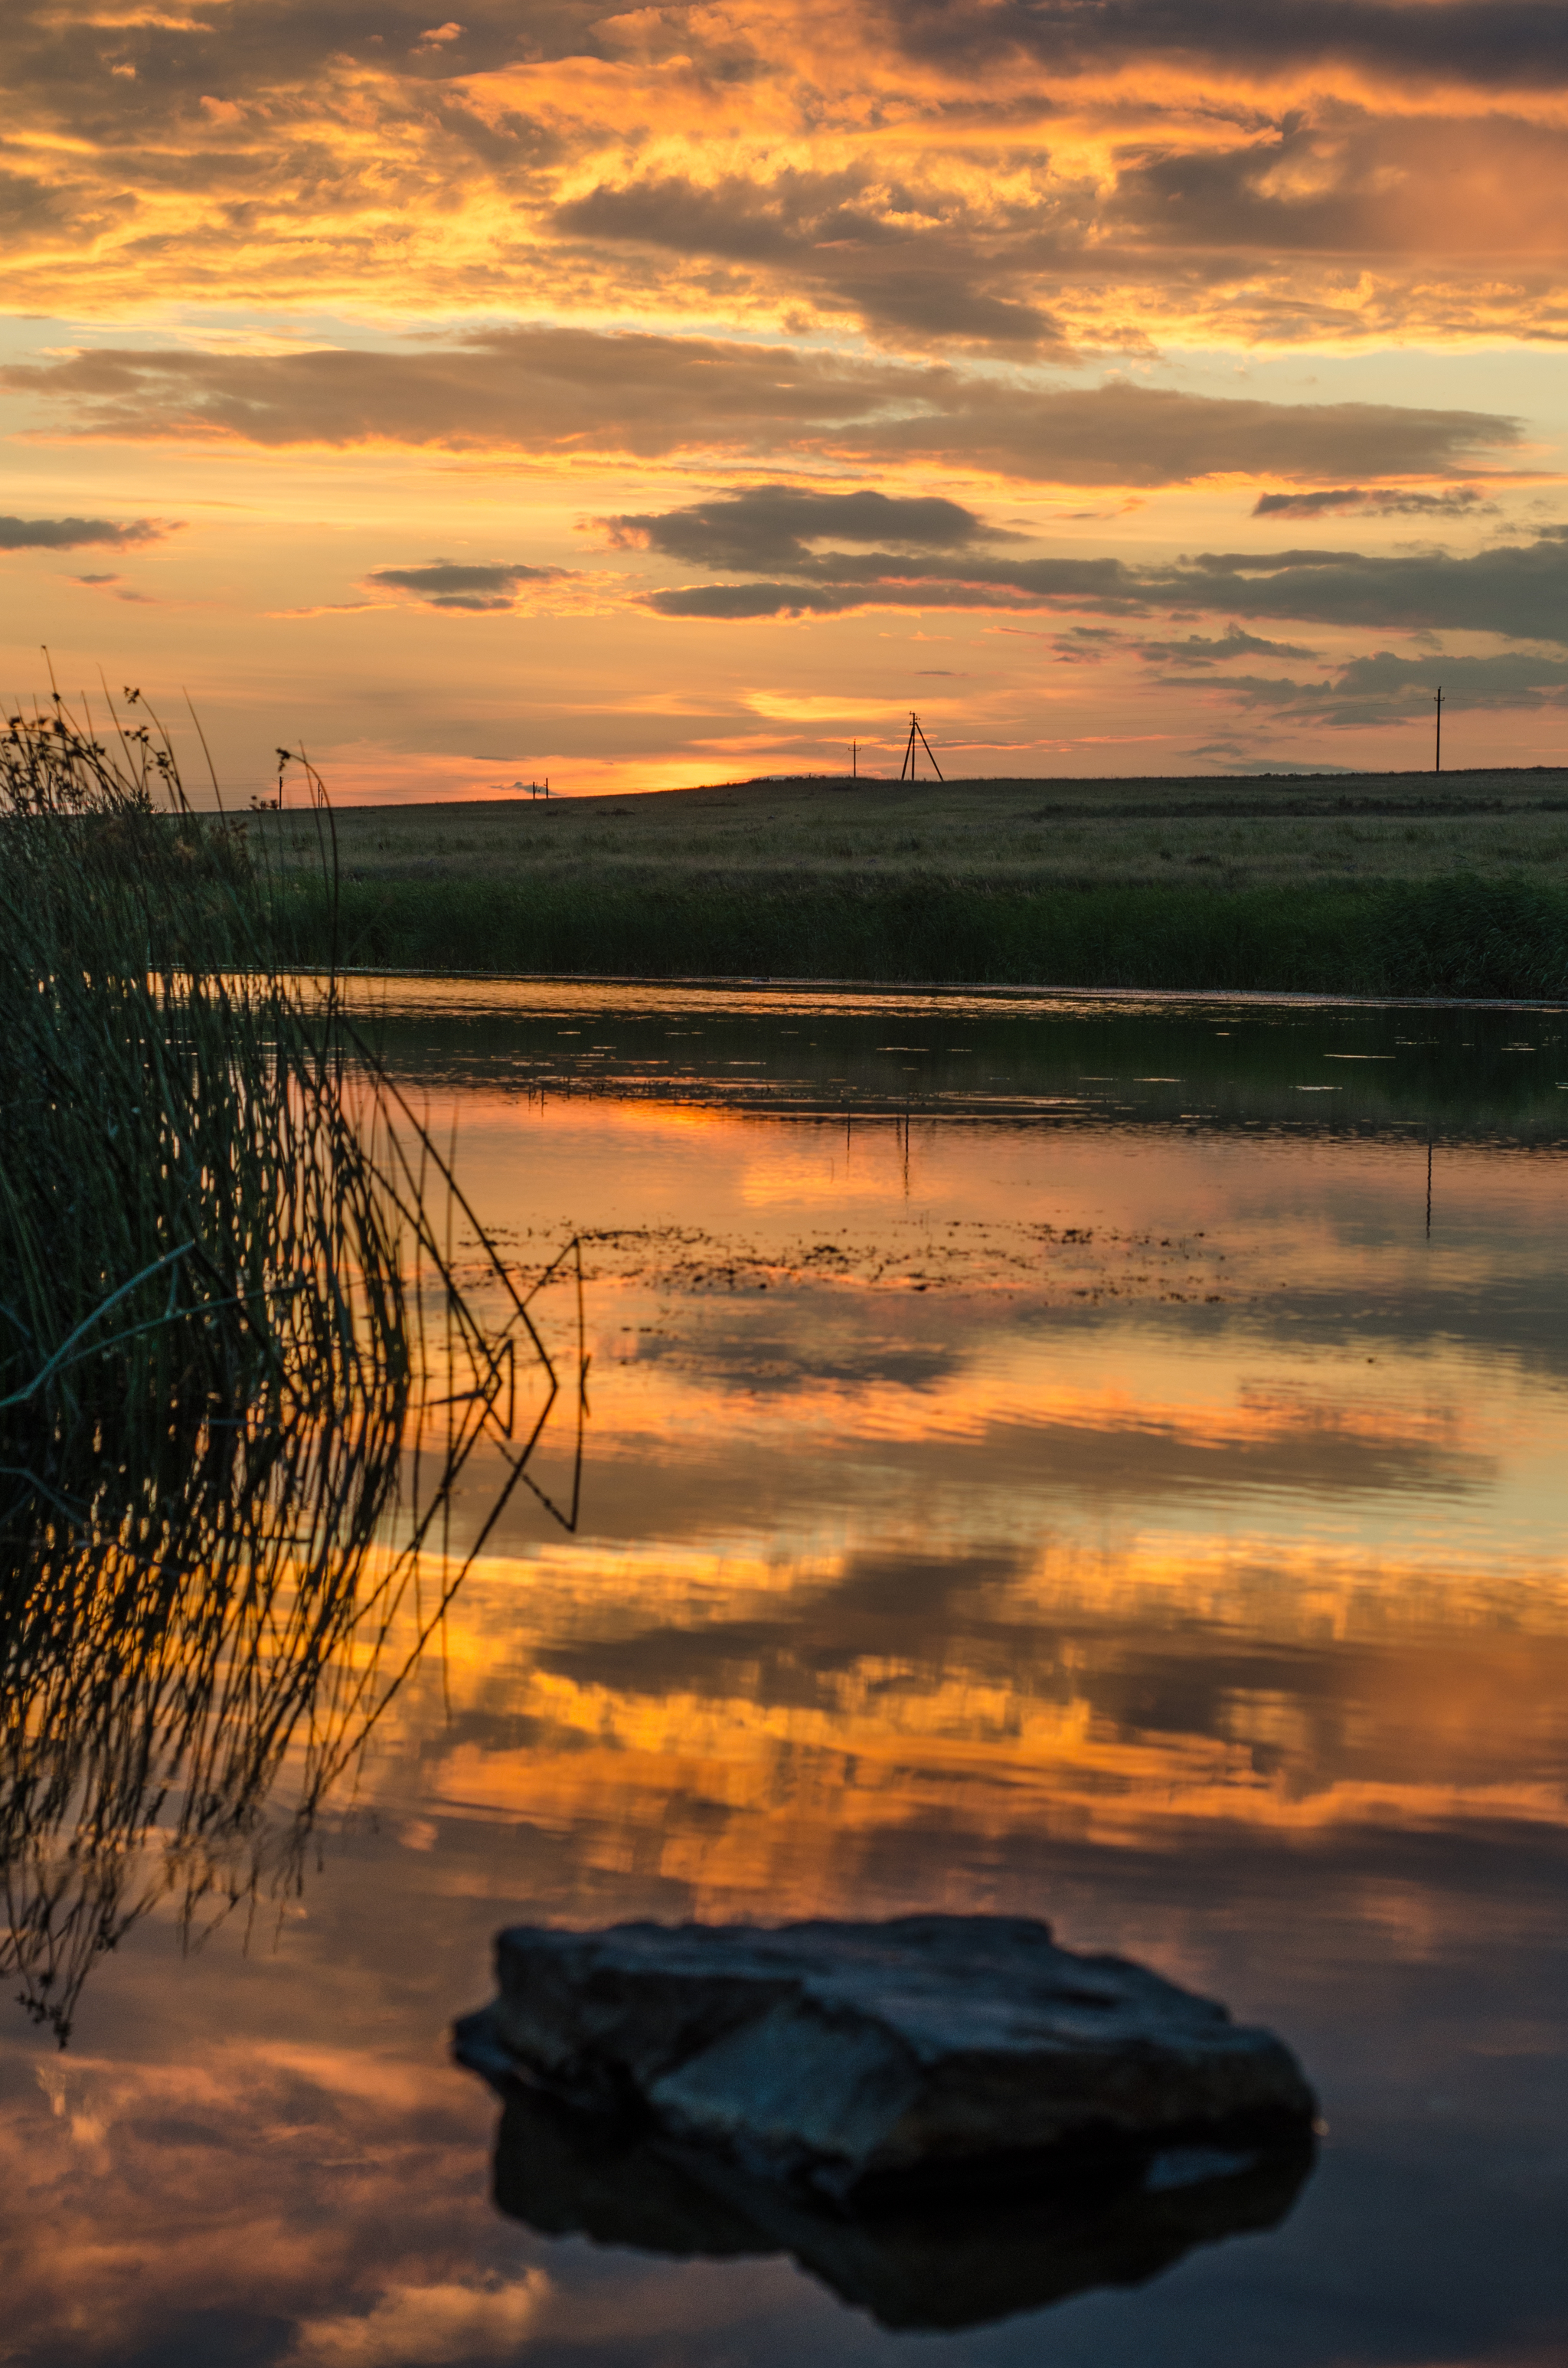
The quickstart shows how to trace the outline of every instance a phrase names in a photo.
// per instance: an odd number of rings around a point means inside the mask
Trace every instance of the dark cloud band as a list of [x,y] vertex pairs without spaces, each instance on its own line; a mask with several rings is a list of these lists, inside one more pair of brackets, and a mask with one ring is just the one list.
[[771,486],[742,490],[661,514],[622,515],[600,521],[614,546],[646,548],[690,564],[755,572],[809,564],[812,545],[825,540],[875,544],[905,552],[945,552],[1017,536],[998,534],[964,506],[942,497],[889,496],[871,489],[833,494],[807,487]]
[[1111,614],[1197,613],[1383,630],[1474,632],[1568,646],[1568,528],[1552,528],[1526,542],[1507,544],[1460,558],[1439,552],[1387,555],[1303,548],[1269,554],[1202,553],[1169,565],[1134,565],[1115,558],[1008,562],[923,560],[914,566],[888,553],[821,555],[797,571],[805,581],[687,586],[646,595],[646,605],[665,616],[724,618],[846,613],[856,609],[1085,609]]
[[1568,657],[1508,651],[1487,655],[1412,659],[1383,652],[1355,658],[1323,681],[1311,684],[1286,677],[1232,677],[1218,687],[1236,704],[1301,723],[1341,727],[1378,725],[1431,716],[1435,687],[1442,684],[1445,709],[1475,711],[1528,710],[1568,706]]
[[1367,403],[1277,404],[1110,382],[1096,386],[1043,384],[1018,377],[705,338],[521,324],[437,347],[394,353],[333,347],[275,355],[212,354],[176,348],[109,347],[0,370],[0,386],[35,398],[82,433],[117,438],[233,439],[270,448],[388,442],[422,447],[768,461],[829,456],[838,464],[933,461],[1032,483],[1147,488],[1234,473],[1340,487],[1361,480],[1469,473],[1518,444],[1519,423],[1496,414]]
[[1331,515],[1349,515],[1453,517],[1496,510],[1496,507],[1474,487],[1458,486],[1432,492],[1399,487],[1370,488],[1350,487],[1298,493],[1265,493],[1254,505],[1253,515],[1305,518]]
[[129,550],[161,539],[172,529],[165,522],[145,519],[119,523],[107,520],[77,518],[26,519],[13,516],[0,516],[0,550],[44,549],[63,551],[91,544]]
[[970,75],[977,63],[1008,56],[1035,58],[1057,74],[1083,74],[1154,61],[1221,61],[1233,69],[1260,73],[1349,65],[1400,83],[1449,81],[1490,88],[1562,85],[1568,81],[1568,17],[1554,0],[1297,0],[1259,6],[1256,0],[890,0],[890,16],[907,51]]

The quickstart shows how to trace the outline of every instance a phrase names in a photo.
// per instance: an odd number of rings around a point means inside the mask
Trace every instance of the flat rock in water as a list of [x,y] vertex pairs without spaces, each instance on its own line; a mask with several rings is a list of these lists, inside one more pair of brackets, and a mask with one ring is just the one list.
[[498,1938],[496,2003],[459,2028],[459,2053],[482,2070],[516,2072],[575,2107],[637,2123],[683,2148],[730,2158],[747,2170],[852,2208],[1016,2177],[1032,2162],[1062,2158],[1062,2149],[1151,2149],[1201,2132],[1260,2135],[1309,2130],[1316,2104],[1294,2057],[1270,2032],[1234,2025],[1224,2009],[1120,1957],[1079,1955],[1055,1946],[1047,1925],[1019,1918],[915,1916],[881,1923],[808,1922],[781,1928],[625,1925],[588,1933],[517,1926]]

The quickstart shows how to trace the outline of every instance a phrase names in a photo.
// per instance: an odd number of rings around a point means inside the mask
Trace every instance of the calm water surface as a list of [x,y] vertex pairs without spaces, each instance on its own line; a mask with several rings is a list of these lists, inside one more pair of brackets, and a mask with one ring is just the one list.
[[[1568,2354],[1568,1562],[1562,1534],[1568,1326],[1568,1025],[1561,1012],[835,996],[395,983],[368,992],[395,1074],[458,1151],[473,1212],[530,1278],[574,1237],[583,1255],[582,1336],[572,1258],[532,1303],[560,1376],[533,1463],[290,1883],[219,1873],[193,1923],[170,1892],[89,1968],[65,2051],[16,2007],[0,2031],[5,2192],[3,2359],[343,2368],[513,2362],[700,2368],[784,2362],[1329,2363],[1547,2363]],[[936,1907],[1041,1915],[1070,1946],[1124,1950],[1282,2032],[1318,2086],[1327,2127],[1315,2173],[1278,2226],[1197,2247],[1163,2273],[954,2333],[895,2333],[778,2251],[692,2260],[529,2226],[490,2200],[497,2103],[446,2057],[450,2020],[489,1994],[488,1941],[501,1921],[890,1914]],[[454,1550],[479,1533],[504,1475],[498,1454],[470,1472]]]

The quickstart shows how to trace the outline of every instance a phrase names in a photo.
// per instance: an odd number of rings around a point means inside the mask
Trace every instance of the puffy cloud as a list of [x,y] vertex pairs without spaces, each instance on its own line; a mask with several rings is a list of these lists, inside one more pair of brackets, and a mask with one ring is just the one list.
[[1479,632],[1568,645],[1568,528],[1545,528],[1528,541],[1502,544],[1462,557],[1437,550],[1385,555],[1337,551],[1290,550],[1269,555],[1223,553],[1201,555],[1169,571],[1140,570],[1153,598],[1169,605],[1205,606],[1224,613],[1352,626]]
[[870,489],[836,494],[799,486],[767,486],[731,493],[665,513],[619,516],[600,521],[613,545],[642,547],[685,561],[728,569],[756,570],[787,567],[810,561],[810,545],[830,538],[908,552],[937,552],[964,548],[980,541],[1016,541],[1018,537],[989,528],[969,508],[943,497],[890,496]]
[[778,460],[812,453],[845,464],[932,461],[1040,484],[1148,487],[1239,473],[1341,486],[1358,477],[1445,475],[1508,451],[1521,440],[1518,422],[1495,414],[1372,403],[1280,404],[1109,382],[1095,386],[1050,384],[1024,376],[711,338],[524,324],[392,353],[331,347],[279,354],[210,353],[182,347],[108,346],[0,370],[0,386],[39,399],[83,433],[123,438],[230,438],[265,446],[375,444],[521,450],[566,458],[586,453]]
[[1096,209],[1101,237],[1171,257],[1245,254],[1247,273],[1312,280],[1313,257],[1354,256],[1372,272],[1398,268],[1396,259],[1439,253],[1462,273],[1466,258],[1555,256],[1561,248],[1560,214],[1567,154],[1561,124],[1517,120],[1506,127],[1440,112],[1429,117],[1376,117],[1358,108],[1293,108],[1268,128],[1203,142],[1151,140],[1131,145]]
[[115,548],[131,548],[160,540],[172,529],[165,522],[145,518],[120,523],[101,519],[76,518],[25,519],[16,516],[0,516],[0,550],[41,549],[64,550],[85,545],[104,545]]
[[1516,650],[1483,655],[1410,659],[1385,651],[1353,659],[1320,683],[1305,683],[1290,678],[1231,677],[1215,686],[1242,706],[1267,710],[1297,722],[1339,727],[1392,723],[1432,713],[1435,693],[1440,684],[1446,707],[1457,710],[1525,710],[1568,706],[1568,659]]
[[554,567],[539,567],[519,563],[471,564],[438,560],[423,565],[404,568],[389,567],[371,571],[365,581],[375,588],[409,593],[432,608],[479,612],[512,609],[518,588],[526,583],[560,580],[570,572]]

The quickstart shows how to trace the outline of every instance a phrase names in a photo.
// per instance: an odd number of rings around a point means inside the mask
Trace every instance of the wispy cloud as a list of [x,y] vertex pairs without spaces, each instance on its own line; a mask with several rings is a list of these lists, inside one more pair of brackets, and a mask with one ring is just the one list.
[[1295,493],[1270,492],[1260,495],[1252,512],[1255,517],[1311,518],[1328,515],[1417,516],[1449,518],[1496,513],[1499,506],[1473,486],[1452,486],[1433,491],[1409,487],[1346,487]]
[[1318,654],[1307,646],[1261,638],[1233,626],[1221,635],[1207,636],[1196,633],[1173,641],[1141,641],[1135,644],[1140,655],[1149,662],[1179,668],[1206,668],[1244,656],[1262,656],[1293,661],[1316,659]]

